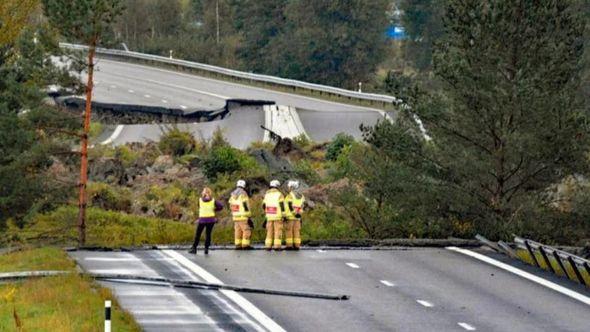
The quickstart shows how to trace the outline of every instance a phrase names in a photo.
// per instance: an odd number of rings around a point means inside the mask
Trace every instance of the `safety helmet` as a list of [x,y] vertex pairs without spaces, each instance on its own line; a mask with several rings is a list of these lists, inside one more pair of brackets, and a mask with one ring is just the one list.
[[246,181],[241,179],[237,181],[236,186],[237,187],[244,188],[245,190],[246,185]]
[[288,188],[293,189],[298,189],[299,187],[299,182],[295,180],[292,180],[288,182]]
[[277,180],[272,180],[270,183],[270,187],[273,188],[278,188],[280,186],[280,182]]

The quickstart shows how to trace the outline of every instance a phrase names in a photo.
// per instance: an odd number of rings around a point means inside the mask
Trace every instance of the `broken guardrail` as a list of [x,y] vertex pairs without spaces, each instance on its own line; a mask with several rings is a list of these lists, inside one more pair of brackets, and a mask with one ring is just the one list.
[[[104,56],[118,59],[128,61],[165,65],[173,68],[204,73],[222,78],[230,78],[237,81],[243,81],[253,83],[261,83],[269,86],[286,87],[296,92],[300,90],[303,91],[316,92],[321,95],[334,96],[350,100],[356,100],[368,102],[372,104],[380,104],[384,106],[390,106],[397,105],[403,101],[393,96],[369,93],[364,93],[335,87],[266,75],[244,72],[200,63],[160,56],[128,51],[102,48],[97,48],[96,52],[98,56]],[[84,51],[88,49],[88,46],[68,43],[60,43],[60,47],[72,50]]]
[[212,283],[189,280],[174,279],[159,277],[150,277],[135,275],[121,274],[88,273],[72,271],[25,271],[21,272],[0,273],[0,282],[7,281],[12,281],[33,278],[59,276],[73,273],[77,273],[88,276],[95,279],[112,282],[131,283],[156,286],[169,286],[181,288],[193,288],[215,290],[232,290],[237,292],[241,292],[263,294],[320,299],[335,300],[350,300],[350,295],[344,295],[306,292],[298,291],[289,291],[261,288],[246,287],[234,285]]
[[585,286],[590,287],[590,261],[583,258],[559,249],[554,248],[535,241],[516,236],[514,240],[517,255],[523,260],[538,267],[548,270],[557,275],[564,276]]
[[502,241],[496,243],[491,241],[480,235],[475,236],[478,241],[495,250],[506,254],[512,258],[518,259],[524,262],[549,271],[559,276],[562,276],[579,283],[590,288],[590,261],[586,259],[562,250],[528,239],[517,236],[515,236],[513,247]]

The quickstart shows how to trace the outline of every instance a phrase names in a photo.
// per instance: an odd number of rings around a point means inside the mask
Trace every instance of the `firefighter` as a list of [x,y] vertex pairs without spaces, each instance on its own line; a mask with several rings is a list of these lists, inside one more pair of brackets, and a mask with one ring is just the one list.
[[254,226],[251,217],[251,213],[249,203],[249,196],[245,189],[247,183],[243,180],[238,180],[236,184],[236,189],[231,194],[229,201],[229,203],[234,223],[235,245],[235,250],[248,250],[253,248],[250,246],[251,231]]
[[286,245],[286,250],[299,250],[301,243],[301,237],[300,233],[302,222],[303,207],[305,202],[305,198],[302,194],[298,192],[299,186],[299,181],[289,181],[288,184],[289,193],[285,198],[285,215],[287,220],[286,227],[286,233],[285,237]]
[[283,219],[285,210],[283,194],[278,189],[281,183],[277,180],[272,180],[270,183],[270,188],[266,193],[263,202],[263,210],[264,208],[266,218],[263,224],[267,231],[265,243],[265,249],[269,251],[274,248],[275,250],[280,251],[282,243],[282,237]]
[[198,224],[196,229],[194,241],[189,253],[196,254],[198,245],[204,228],[206,232],[205,243],[205,248],[204,252],[207,256],[211,242],[211,235],[213,227],[217,221],[216,213],[223,209],[223,204],[213,198],[213,194],[211,188],[205,187],[202,192],[199,201],[199,213]]

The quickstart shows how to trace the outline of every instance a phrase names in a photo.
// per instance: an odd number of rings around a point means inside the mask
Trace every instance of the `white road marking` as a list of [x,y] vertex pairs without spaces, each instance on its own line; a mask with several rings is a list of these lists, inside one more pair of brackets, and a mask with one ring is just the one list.
[[[133,315],[193,315],[197,312],[186,310],[187,309],[173,310],[159,310],[155,309],[157,310],[137,310],[131,311]],[[199,312],[202,313],[202,311]]]
[[470,331],[474,331],[477,329],[469,324],[462,322],[460,322],[457,324],[466,330]]
[[[180,72],[168,70],[142,65],[128,63],[124,63],[125,66],[131,66],[143,68],[147,68],[151,70],[158,71],[200,80],[221,83],[228,85],[239,87],[245,87],[249,89],[260,91],[267,93],[277,94],[287,96],[296,97],[302,99],[310,100],[316,102],[349,107],[354,108],[359,110],[363,110],[376,112],[380,112],[383,110],[379,109],[336,102],[331,101],[289,93],[277,91],[276,90],[260,88],[238,83],[233,83],[226,81],[207,78],[200,76],[187,74]],[[118,61],[108,60],[103,60],[101,61],[114,63],[120,64],[122,63]],[[333,111],[322,111],[325,112],[340,112],[338,109]]]
[[[235,291],[225,290],[219,291],[225,295],[244,310],[264,327],[270,331],[274,331],[281,332],[285,331],[282,327],[269,317],[263,312]],[[163,252],[176,260],[182,265],[196,274],[201,278],[210,283],[223,284],[222,282],[210,273],[199,266],[197,264],[181,254],[172,250],[163,250]]]
[[151,97],[149,94],[145,94],[144,97],[148,98],[152,98]]
[[129,89],[128,91],[129,93],[133,93],[136,91]]
[[109,257],[85,257],[84,260],[87,261],[109,261],[116,262],[135,261],[140,261],[140,259],[136,257],[127,257],[123,258]]
[[380,280],[381,283],[389,287],[393,287],[396,286],[392,283],[386,280]]
[[104,145],[109,144],[114,142],[114,140],[116,140],[123,130],[124,129],[124,125],[118,125],[114,131],[109,138],[99,144]]
[[160,100],[164,103],[168,103],[168,101],[164,99]]
[[352,268],[356,269],[360,268],[360,266],[354,263],[346,263],[346,265]]
[[433,307],[433,304],[427,301],[423,300],[416,300],[416,302],[424,306],[425,307]]
[[544,286],[581,302],[590,305],[590,297],[581,294],[569,289],[537,276],[491,258],[473,251],[456,247],[447,247],[447,249],[453,251],[464,254],[497,267]]
[[115,85],[110,85],[110,88],[113,89],[117,88],[117,86]]
[[320,253],[325,253],[326,251],[327,250],[319,249],[316,251]]
[[179,106],[183,109],[187,109],[187,106],[183,105],[181,105]]

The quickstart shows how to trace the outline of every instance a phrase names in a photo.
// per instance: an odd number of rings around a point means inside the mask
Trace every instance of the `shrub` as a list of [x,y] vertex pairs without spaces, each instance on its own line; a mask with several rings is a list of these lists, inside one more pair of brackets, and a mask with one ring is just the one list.
[[354,138],[350,135],[342,133],[338,133],[334,138],[327,147],[326,155],[326,159],[332,161],[336,160],[340,154],[343,148],[347,146],[351,146],[354,142]]
[[123,188],[115,188],[106,183],[98,182],[92,182],[88,184],[88,199],[91,206],[98,207],[107,210],[111,210],[129,212],[132,204],[130,190]]
[[239,154],[237,150],[231,147],[226,146],[221,147],[213,148],[203,163],[204,172],[206,176],[210,179],[216,179],[219,173],[232,173],[240,169],[240,158]]
[[311,146],[312,142],[306,135],[302,134],[292,139],[294,143],[294,144],[301,149],[304,149],[310,146]]
[[191,133],[183,131],[177,128],[172,128],[164,133],[160,139],[159,146],[160,150],[166,154],[170,154],[176,156],[181,156],[190,153],[195,149],[196,145],[195,139]]
[[120,145],[115,148],[115,158],[119,159],[124,167],[128,167],[132,165],[138,159],[139,155],[138,153],[132,150],[129,146],[125,145]]
[[298,177],[304,180],[307,184],[312,185],[319,183],[321,179],[318,173],[314,169],[312,165],[308,160],[303,159],[295,163],[294,168],[296,173]]

